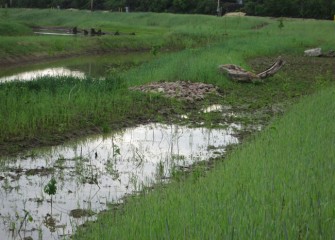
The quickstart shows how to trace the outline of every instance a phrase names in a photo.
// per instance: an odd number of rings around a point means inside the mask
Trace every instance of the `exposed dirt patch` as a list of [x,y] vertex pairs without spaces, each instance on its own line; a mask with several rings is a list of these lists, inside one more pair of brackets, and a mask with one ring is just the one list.
[[87,216],[89,217],[94,215],[97,214],[92,211],[93,210],[81,209],[74,209],[72,210],[71,210],[69,215],[73,217],[74,218],[79,218]]
[[35,175],[46,176],[52,173],[55,170],[52,168],[45,168],[41,167],[43,168],[39,168],[31,169],[28,170],[24,173],[28,176]]
[[206,95],[211,94],[219,95],[218,88],[211,84],[200,83],[196,83],[188,81],[177,81],[175,82],[155,82],[140,86],[129,88],[132,90],[136,90],[144,92],[160,93],[169,98],[174,98],[191,102],[204,99]]
[[47,53],[38,53],[27,55],[9,56],[0,58],[0,68],[5,68],[9,66],[16,66],[29,65],[34,63],[38,63],[46,61],[51,61],[75,57],[91,55],[97,55],[101,54],[101,55],[117,53],[126,53],[147,52],[151,50],[148,48],[130,49],[126,48],[122,49],[120,48],[118,49],[107,50],[105,49],[89,49],[79,52],[61,52],[55,53],[51,55]]
[[[290,76],[299,79],[306,81],[310,81],[315,78],[319,76],[328,76],[331,78],[335,78],[335,58],[314,57],[300,56],[287,55],[283,55],[282,58],[286,61],[286,65],[283,69],[283,71],[290,74]],[[273,61],[273,57],[260,57],[249,60],[249,64],[254,68],[256,72],[261,71],[271,64]]]

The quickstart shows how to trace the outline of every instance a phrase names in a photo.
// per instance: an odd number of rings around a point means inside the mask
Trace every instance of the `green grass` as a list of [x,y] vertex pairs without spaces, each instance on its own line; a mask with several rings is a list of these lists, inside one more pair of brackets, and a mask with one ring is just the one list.
[[[232,106],[233,110],[242,109],[250,113],[265,112],[277,104],[289,104],[303,96],[328,86],[330,88],[307,98],[292,108],[284,118],[277,120],[263,132],[245,143],[230,155],[224,163],[218,163],[210,173],[204,174],[200,166],[183,182],[176,181],[169,186],[160,188],[126,204],[122,210],[101,216],[96,224],[86,229],[81,229],[76,237],[80,239],[233,239],[334,239],[335,218],[333,182],[334,168],[334,88],[333,59],[301,58],[305,48],[322,47],[324,52],[335,47],[334,23],[330,21],[284,19],[282,29],[276,19],[249,17],[227,17],[219,18],[211,16],[140,13],[125,14],[97,12],[19,9],[10,10],[0,8],[0,19],[7,19],[10,23],[0,40],[0,57],[7,59],[25,56],[56,56],[65,53],[81,53],[89,51],[141,50],[160,49],[154,60],[128,71],[113,73],[104,81],[89,79],[79,80],[71,78],[43,78],[28,82],[13,82],[0,85],[0,152],[14,152],[21,149],[21,144],[36,140],[50,144],[65,136],[91,130],[104,132],[144,121],[170,120],[156,113],[163,110],[170,115],[179,114],[190,106],[182,102],[167,99],[155,94],[143,94],[129,91],[127,87],[162,80],[172,81],[179,80],[217,84],[223,96],[210,98],[191,107],[195,109],[191,118],[200,121],[223,121],[222,116],[198,114],[200,105],[215,103]],[[231,81],[217,72],[217,65],[227,63],[237,64],[250,70],[261,71],[278,55],[283,55],[287,62],[286,67],[275,76],[260,84],[239,84]],[[136,36],[109,36],[86,38],[58,37],[25,35],[27,27],[36,25],[90,28],[102,28],[107,31],[136,32]],[[181,51],[162,55],[159,51],[178,49]],[[253,62],[256,57],[271,56]]]
[[225,162],[219,162],[211,172],[207,173],[205,177],[197,171],[193,172],[186,180],[181,182],[175,181],[166,187],[157,187],[153,192],[147,192],[139,198],[129,198],[126,205],[122,209],[114,210],[100,216],[97,222],[79,230],[74,239],[330,239],[334,238],[335,220],[335,194],[333,186],[335,166],[335,129],[333,121],[335,117],[335,88],[330,88],[303,99],[300,103],[292,107],[284,117],[275,121],[261,133],[240,146],[226,158]]
[[75,78],[68,77],[62,77],[56,78],[46,77],[27,82],[18,82],[5,83],[0,85],[0,97],[2,104],[0,117],[1,125],[0,141],[4,142],[14,140],[23,140],[48,137],[52,139],[52,135],[57,138],[62,134],[79,131],[83,129],[97,129],[101,131],[115,124],[118,127],[136,123],[140,117],[153,116],[162,105],[167,106],[173,102],[161,99],[157,96],[149,96],[136,92],[129,93],[126,84],[117,76],[115,77],[109,77],[104,80],[92,79],[79,80]]
[[19,36],[32,34],[32,30],[26,26],[22,24],[14,22],[10,22],[6,21],[0,19],[0,31],[1,35],[12,36]]
[[[40,26],[49,27],[59,27],[72,28],[76,26],[81,29],[100,28],[106,32],[113,32],[118,31],[125,34],[135,32],[136,36],[121,35],[119,36],[108,36],[88,38],[86,37],[63,37],[59,38],[47,36],[21,36],[17,39],[9,37],[10,35],[6,34],[10,29],[4,32],[0,32],[1,37],[0,44],[0,57],[8,58],[14,56],[27,55],[31,54],[50,55],[59,55],[65,52],[75,53],[96,51],[135,50],[149,49],[153,46],[161,46],[166,49],[178,49],[196,47],[206,44],[227,40],[227,33],[231,37],[235,37],[245,35],[252,31],[252,27],[256,26],[267,20],[259,18],[220,18],[198,15],[181,15],[165,14],[143,13],[134,13],[128,14],[120,13],[77,11],[59,10],[13,9],[0,9],[0,20],[8,22],[14,22],[26,27]],[[11,29],[16,29],[15,25]]]
[[[210,83],[217,85],[223,93],[223,98],[215,99],[219,103],[233,106],[248,105],[247,110],[252,111],[271,108],[272,104],[288,101],[305,94],[311,93],[319,87],[320,80],[327,85],[335,78],[327,69],[315,75],[316,64],[311,60],[306,71],[297,72],[301,67],[291,67],[295,60],[289,56],[300,56],[305,48],[320,46],[327,52],[335,41],[335,35],[330,33],[333,29],[333,21],[295,20],[284,20],[284,27],[279,29],[277,20],[267,18],[247,17],[227,17],[219,18],[211,16],[143,13],[134,13],[128,14],[99,12],[17,9],[12,10],[0,9],[0,17],[7,19],[11,22],[27,26],[37,25],[50,26],[72,26],[77,25],[81,27],[103,26],[110,30],[120,26],[119,30],[133,28],[138,29],[138,34],[134,36],[73,37],[51,36],[0,36],[0,57],[7,58],[25,56],[53,56],[78,53],[88,50],[102,51],[151,49],[156,46],[159,52],[156,59],[133,70],[109,76],[106,87],[96,81],[89,79],[78,82],[74,79],[42,79],[27,83],[7,83],[0,86],[0,144],[6,144],[18,141],[28,141],[32,139],[56,139],[67,132],[75,132],[89,127],[101,129],[111,125],[115,127],[116,121],[129,123],[131,118],[156,120],[154,110],[138,111],[144,106],[164,106],[171,112],[177,113],[186,108],[183,104],[160,99],[150,102],[151,97],[127,91],[127,87],[162,80],[172,81],[181,80]],[[264,84],[236,84],[217,72],[218,64],[233,63],[251,70],[249,60],[259,56],[275,56],[277,55],[288,56],[288,64],[283,70]],[[114,80],[118,83],[122,83],[122,89],[106,91]],[[180,48],[185,49],[175,53],[161,55],[159,51]],[[194,116],[201,121],[205,116]],[[259,29],[255,28],[265,23],[268,24]]]

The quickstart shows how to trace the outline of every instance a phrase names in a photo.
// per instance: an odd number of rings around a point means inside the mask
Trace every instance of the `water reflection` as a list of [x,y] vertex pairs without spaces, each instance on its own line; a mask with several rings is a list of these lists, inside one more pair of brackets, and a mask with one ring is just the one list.
[[71,76],[80,78],[84,78],[86,76],[96,78],[106,77],[106,75],[124,71],[140,65],[152,59],[153,55],[149,53],[126,53],[118,54],[101,55],[87,56],[49,61],[42,63],[13,66],[0,66],[0,83],[17,80],[27,81],[32,80],[38,77],[49,76]]
[[57,68],[48,68],[41,70],[29,71],[5,77],[0,77],[0,82],[5,82],[17,80],[22,81],[27,81],[35,79],[41,77],[49,76],[50,77],[66,76],[79,78],[82,79],[85,77],[85,73],[80,71],[67,69],[68,68],[59,67],[55,67]]
[[[148,186],[157,181],[168,179],[175,169],[184,168],[198,161],[206,160],[213,156],[224,153],[226,146],[239,141],[232,135],[240,126],[232,125],[225,129],[190,128],[176,125],[151,124],[128,129],[123,132],[106,136],[98,136],[60,146],[32,151],[28,155],[6,160],[0,174],[0,201],[0,236],[6,239],[18,239],[29,236],[35,239],[58,239],[71,234],[75,230],[76,226],[94,218],[93,214],[106,209],[108,203],[120,201],[125,195],[141,190],[144,185]],[[57,192],[53,199],[52,216],[50,212],[50,196],[44,193],[43,189],[53,175],[57,182]],[[26,216],[32,216],[31,223]],[[77,213],[86,213],[81,215]]]

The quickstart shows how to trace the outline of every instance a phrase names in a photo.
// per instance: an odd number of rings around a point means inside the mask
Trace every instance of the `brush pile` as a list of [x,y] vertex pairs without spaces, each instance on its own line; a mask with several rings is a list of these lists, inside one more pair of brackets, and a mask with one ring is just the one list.
[[135,90],[144,92],[149,93],[160,93],[169,98],[174,98],[178,99],[192,102],[204,99],[207,94],[218,94],[218,88],[211,84],[200,83],[196,83],[188,81],[177,81],[175,82],[155,82],[140,86],[130,88],[131,90]]

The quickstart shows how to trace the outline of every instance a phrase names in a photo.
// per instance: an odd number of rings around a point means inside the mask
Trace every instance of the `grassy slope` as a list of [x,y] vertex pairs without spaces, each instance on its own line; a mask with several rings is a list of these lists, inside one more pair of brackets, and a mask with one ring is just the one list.
[[335,126],[333,121],[335,117],[335,88],[331,88],[304,99],[296,105],[281,119],[277,120],[269,127],[253,139],[242,145],[223,162],[216,165],[214,169],[204,177],[195,172],[184,183],[175,182],[164,188],[158,188],[140,198],[130,199],[122,210],[102,215],[93,227],[81,228],[75,239],[330,239],[334,238],[335,220],[335,193],[334,189],[335,157]]
[[[0,8],[0,16],[5,16],[19,24],[56,26],[104,27],[108,30],[122,27],[131,31],[135,29],[141,33],[138,38],[121,37],[117,42],[111,37],[80,39],[38,37],[34,36],[0,36],[0,55],[5,57],[26,54],[43,54],[50,49],[52,54],[73,49],[77,52],[87,48],[112,49],[122,46],[141,48],[158,44],[169,48],[184,47],[184,51],[164,57],[120,76],[122,84],[114,85],[114,76],[103,86],[91,80],[76,83],[71,79],[63,79],[64,83],[57,85],[50,78],[30,83],[14,83],[2,86],[0,90],[0,134],[0,141],[9,138],[33,138],[59,131],[64,132],[94,124],[104,128],[112,114],[121,122],[137,114],[143,117],[142,113],[132,111],[137,109],[149,109],[160,103],[175,107],[174,103],[164,103],[162,99],[150,97],[128,92],[125,87],[163,79],[172,80],[178,79],[216,83],[224,93],[223,104],[238,104],[251,103],[253,110],[299,95],[312,92],[320,80],[327,83],[328,73],[306,76],[283,71],[263,85],[241,85],[233,83],[217,73],[217,64],[228,63],[238,64],[248,68],[247,59],[258,56],[291,53],[300,55],[305,48],[319,46],[329,50],[335,41],[333,22],[306,20],[284,20],[284,29],[278,29],[278,21],[265,18],[219,18],[207,16],[188,16],[165,14],[161,15],[144,13],[124,14],[91,13],[41,10],[16,10],[5,12]],[[126,206],[124,215],[116,214],[115,218],[108,214],[84,234],[89,239],[118,239],[179,238],[184,236],[188,239],[253,238],[258,239],[320,237],[329,238],[334,237],[334,193],[331,187],[334,170],[334,127],[332,123],[334,116],[334,90],[329,90],[297,106],[284,118],[232,155],[227,162],[218,167],[204,179],[197,170],[185,184],[175,183],[166,189],[162,188]],[[253,28],[265,22],[270,23],[257,31]],[[83,125],[77,126],[79,112]]]
[[[292,72],[281,72],[265,84],[257,85],[241,85],[232,82],[217,72],[217,65],[225,63],[234,63],[250,68],[245,61],[249,58],[264,55],[272,55],[290,53],[300,53],[307,47],[320,46],[327,50],[335,40],[335,34],[328,34],[333,29],[333,22],[306,20],[284,20],[284,29],[278,29],[278,21],[266,18],[243,17],[219,18],[210,16],[139,13],[126,14],[77,11],[79,12],[48,10],[0,10],[0,16],[5,13],[9,20],[26,25],[69,26],[104,26],[112,31],[113,26],[133,27],[142,33],[134,39],[126,36],[116,39],[112,36],[89,38],[47,37],[35,36],[5,36],[0,38],[0,55],[11,56],[23,54],[44,54],[49,51],[61,52],[73,47],[78,52],[84,46],[111,49],[123,46],[138,48],[160,44],[171,47],[184,47],[184,51],[160,57],[152,62],[120,75],[122,86],[115,88],[112,81],[120,76],[110,76],[110,86],[102,90],[97,81],[90,81],[77,83],[72,79],[61,79],[57,85],[52,79],[38,80],[32,83],[12,83],[0,85],[0,142],[27,141],[34,139],[57,139],[60,134],[91,128],[107,128],[116,121],[125,122],[134,117],[147,119],[154,117],[152,113],[132,110],[157,105],[156,101],[151,101],[136,93],[132,93],[125,90],[128,86],[161,80],[184,80],[199,81],[218,85],[225,94],[220,103],[234,105],[250,104],[252,110],[269,107],[274,103],[290,99],[303,94],[312,92],[316,85],[318,78],[325,78],[325,72],[319,76],[299,74],[292,76]],[[166,106],[175,112],[179,111],[175,103],[170,101],[165,101]],[[254,28],[265,23],[269,24],[259,29]],[[29,91],[32,87],[36,91]],[[16,84],[22,87],[16,88]],[[9,45],[3,44],[7,41]]]

